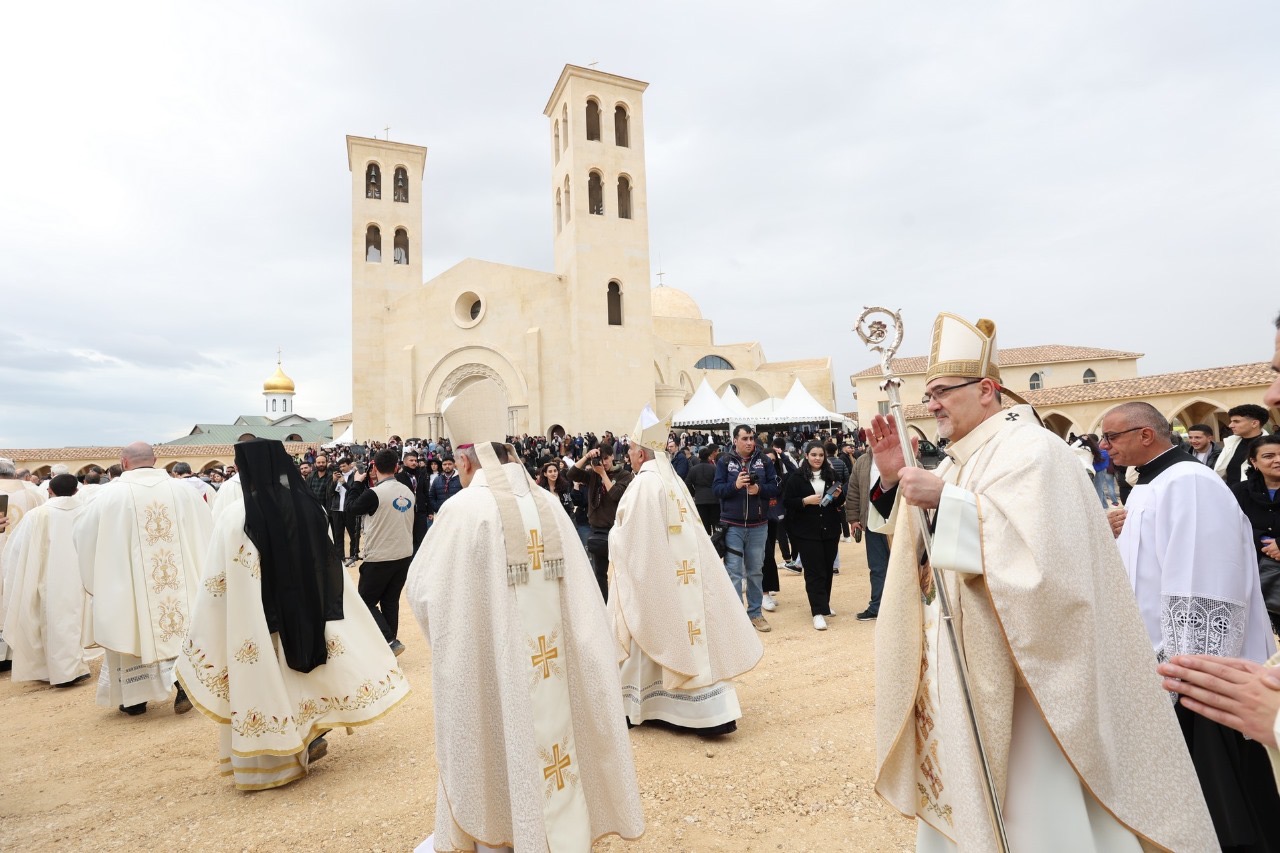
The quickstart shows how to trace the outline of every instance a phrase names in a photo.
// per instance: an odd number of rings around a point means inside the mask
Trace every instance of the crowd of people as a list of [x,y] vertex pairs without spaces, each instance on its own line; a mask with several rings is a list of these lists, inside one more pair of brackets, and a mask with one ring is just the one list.
[[876,623],[876,790],[903,813],[915,816],[920,849],[1042,849],[1276,849],[1280,842],[1280,797],[1263,746],[1276,747],[1280,691],[1274,634],[1280,627],[1280,436],[1266,432],[1280,379],[1261,402],[1231,408],[1224,443],[1210,425],[1193,425],[1183,439],[1151,404],[1121,403],[1104,416],[1099,434],[1058,439],[1001,386],[994,324],[939,315],[924,393],[946,455],[935,469],[910,465],[892,417],[876,416],[862,434],[810,428],[675,431],[646,410],[632,432],[460,442],[414,439],[310,449],[293,458],[277,440],[239,442],[234,465],[195,472],[184,462],[164,471],[144,442],[124,447],[119,465],[37,478],[0,458],[0,658],[12,677],[67,688],[86,682],[101,648],[97,704],[137,717],[172,696],[176,714],[196,708],[216,724],[222,771],[243,791],[296,782],[328,749],[328,731],[374,722],[407,696],[399,612],[404,594],[430,647],[439,776],[435,833],[421,849],[586,849],[603,834],[639,837],[644,825],[627,727],[648,724],[722,738],[743,717],[733,680],[759,664],[780,594],[779,571],[801,574],[814,630],[828,631],[840,542],[863,541],[872,592],[857,620]]

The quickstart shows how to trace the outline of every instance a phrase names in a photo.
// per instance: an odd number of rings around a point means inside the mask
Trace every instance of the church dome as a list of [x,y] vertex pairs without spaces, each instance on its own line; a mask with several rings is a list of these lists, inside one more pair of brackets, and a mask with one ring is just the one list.
[[651,315],[658,317],[679,318],[699,320],[703,319],[700,309],[692,297],[680,290],[665,286],[660,286],[651,290]]
[[295,385],[292,379],[283,373],[279,363],[275,372],[263,385],[263,394],[284,393],[291,394],[295,393]]

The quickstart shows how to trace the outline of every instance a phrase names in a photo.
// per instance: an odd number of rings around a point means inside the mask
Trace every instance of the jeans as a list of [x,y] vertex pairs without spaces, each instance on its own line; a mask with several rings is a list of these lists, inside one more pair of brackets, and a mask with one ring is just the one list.
[[1119,502],[1114,476],[1106,471],[1095,472],[1094,479],[1093,477],[1096,492],[1104,509],[1108,509],[1115,503]]
[[870,574],[871,597],[867,610],[870,614],[877,615],[884,585],[890,556],[890,551],[887,535],[869,531],[865,531],[864,536],[867,558]]
[[753,527],[745,527],[730,525],[726,527],[726,544],[729,550],[725,558],[725,566],[735,590],[741,595],[745,584],[747,616],[752,619],[760,617],[762,601],[762,572],[765,544],[768,532],[767,525],[761,524]]

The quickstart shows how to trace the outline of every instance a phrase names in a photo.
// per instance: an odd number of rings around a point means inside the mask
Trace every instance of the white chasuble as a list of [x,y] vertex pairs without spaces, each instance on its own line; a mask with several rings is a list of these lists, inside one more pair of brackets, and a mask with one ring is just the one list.
[[[961,650],[967,662],[973,701],[1013,850],[1106,851],[1132,849],[1216,849],[1212,824],[1173,711],[1155,673],[1155,661],[1105,519],[1087,476],[1064,442],[1037,424],[1031,407],[1017,406],[988,418],[948,448],[949,458],[934,472],[946,482],[935,520],[932,559],[947,586]],[[876,686],[877,792],[902,813],[917,819],[919,850],[993,850],[997,846],[984,795],[985,787],[949,640],[942,624],[929,567],[921,564],[916,513],[897,505],[886,523],[872,507],[869,527],[895,522],[895,542],[876,628]]]
[[574,737],[566,668],[570,663],[561,656],[560,646],[564,631],[561,615],[559,578],[550,576],[544,565],[542,529],[533,495],[528,492],[514,496],[523,521],[529,557],[529,570],[525,581],[513,583],[517,609],[529,652],[529,689],[537,752],[542,768],[544,799],[543,810],[549,850],[553,853],[589,850],[592,843],[586,802],[576,761],[577,746]]
[[[436,763],[439,771],[432,845],[436,851],[465,851],[512,846],[521,853],[540,853],[571,839],[584,851],[606,834],[636,839],[644,829],[631,745],[618,707],[619,679],[606,613],[595,578],[571,521],[553,496],[531,484],[521,464],[476,471],[471,482],[440,509],[410,568],[405,595],[431,646]],[[548,560],[536,545],[551,538],[549,526],[554,525],[563,550],[562,580],[546,581],[547,567],[510,572],[516,548],[508,548],[507,535],[525,556]],[[489,480],[505,476],[511,497],[531,496],[538,510],[536,520],[515,504],[504,514]],[[566,746],[564,722],[546,714],[556,694],[564,711],[572,717]],[[587,830],[553,827],[570,819],[584,821]],[[580,790],[586,802],[586,816],[565,795],[576,796]],[[540,543],[534,543],[528,531],[538,530]]]
[[277,634],[270,631],[263,609],[260,554],[244,531],[245,511],[242,498],[223,505],[208,552],[207,573],[195,597],[191,629],[177,663],[177,674],[194,706],[219,726],[220,772],[232,776],[237,790],[256,790],[277,787],[299,779],[307,770],[307,747],[326,730],[371,724],[390,711],[409,694],[409,685],[349,575],[343,571],[343,619],[325,622],[326,662],[306,673],[289,668]]
[[190,623],[190,606],[200,582],[212,524],[209,507],[192,489],[160,470],[148,468],[126,471],[115,485],[86,506],[75,526],[76,547],[85,588],[93,598],[91,608],[92,641],[113,652],[150,664],[178,657]]
[[[610,534],[610,554],[613,567],[608,609],[613,617],[619,659],[630,677],[642,678],[630,659],[634,647],[662,668],[662,691],[700,690],[736,677],[752,669],[764,655],[762,645],[707,534],[693,513],[693,504],[685,485],[673,472],[665,456],[645,462],[620,501],[614,528]],[[649,694],[648,681],[633,686]]]
[[7,588],[13,583],[10,578],[11,570],[5,555],[7,542],[9,538],[17,529],[26,513],[45,503],[47,499],[46,492],[33,486],[25,481],[14,479],[0,479],[0,494],[8,494],[7,522],[3,532],[0,532],[0,661],[11,659],[11,654],[8,644],[4,638]]
[[5,623],[9,644],[14,652],[12,679],[16,681],[35,680],[59,685],[89,673],[82,644],[85,598],[72,536],[75,521],[84,507],[80,498],[74,495],[54,498],[27,513],[23,525],[14,532],[5,548],[5,562],[10,568]]

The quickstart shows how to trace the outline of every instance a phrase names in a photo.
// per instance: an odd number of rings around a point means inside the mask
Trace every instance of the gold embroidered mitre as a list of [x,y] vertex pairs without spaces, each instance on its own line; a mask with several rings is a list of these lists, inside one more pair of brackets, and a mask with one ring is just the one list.
[[633,436],[631,440],[657,453],[665,454],[667,441],[671,432],[671,419],[669,415],[664,419],[659,419],[650,407],[646,406],[642,411],[633,430]]
[[989,378],[1001,383],[997,353],[994,321],[979,319],[976,326],[957,316],[942,312],[935,319],[929,363],[924,381],[927,383],[938,377],[955,377],[973,379]]

